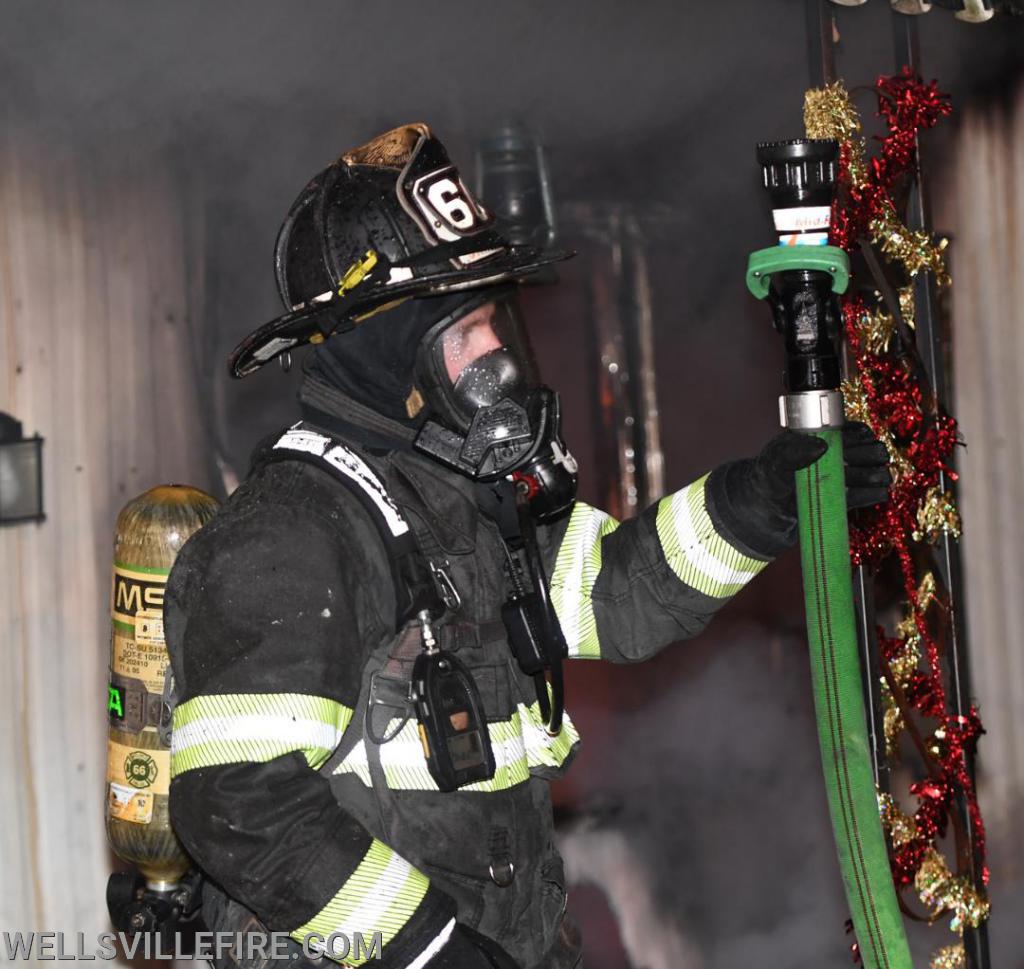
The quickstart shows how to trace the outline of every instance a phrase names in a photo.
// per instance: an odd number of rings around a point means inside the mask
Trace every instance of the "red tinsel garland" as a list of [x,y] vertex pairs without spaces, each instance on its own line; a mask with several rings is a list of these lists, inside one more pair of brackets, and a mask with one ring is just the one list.
[[840,181],[843,190],[834,207],[830,233],[830,243],[848,251],[856,247],[861,237],[868,236],[868,227],[873,219],[895,214],[895,205],[891,195],[895,182],[914,169],[917,132],[932,127],[952,110],[948,96],[939,92],[935,81],[927,84],[905,67],[898,76],[879,76],[875,86],[881,115],[887,123],[888,133],[881,140],[879,155],[870,160],[866,179],[857,183],[850,178],[853,145],[848,142],[841,144]]
[[[965,797],[985,885],[989,870],[984,863],[985,830],[965,760],[983,730],[974,706],[966,716],[958,716],[950,709],[940,664],[940,648],[925,616],[926,603],[918,602],[918,582],[912,552],[919,509],[943,472],[954,481],[956,477],[948,464],[957,440],[957,425],[951,416],[924,409],[931,392],[903,359],[867,349],[860,335],[868,312],[861,297],[851,296],[844,300],[844,327],[870,423],[877,433],[887,429],[905,460],[891,490],[889,502],[861,514],[851,530],[852,561],[877,566],[894,554],[899,564],[904,590],[924,653],[926,669],[913,671],[904,699],[920,716],[939,721],[936,736],[943,738],[927,778],[909,789],[919,804],[914,816],[917,837],[894,847],[893,870],[898,886],[913,884],[926,853],[945,832],[957,788]],[[879,225],[891,225],[896,216],[894,189],[915,167],[917,134],[950,113],[949,98],[905,68],[898,76],[877,78],[879,112],[889,130],[880,140],[879,154],[864,168],[858,168],[857,146],[849,140],[843,141],[840,162],[840,191],[833,213],[830,242],[850,252]],[[883,660],[892,662],[905,641],[879,633]],[[861,177],[851,178],[851,168]]]

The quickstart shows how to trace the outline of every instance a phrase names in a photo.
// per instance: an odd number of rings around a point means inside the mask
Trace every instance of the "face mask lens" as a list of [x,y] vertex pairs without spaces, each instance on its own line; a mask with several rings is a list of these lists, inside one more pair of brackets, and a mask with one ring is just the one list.
[[436,340],[433,350],[435,368],[449,388],[451,398],[466,420],[470,420],[478,408],[495,404],[506,397],[522,401],[538,382],[532,354],[514,303],[506,299],[499,299],[476,307],[446,327]]
[[467,367],[486,354],[501,349],[505,344],[498,332],[497,320],[498,306],[494,303],[488,303],[475,309],[449,326],[441,335],[441,347],[445,371],[448,381],[454,385]]

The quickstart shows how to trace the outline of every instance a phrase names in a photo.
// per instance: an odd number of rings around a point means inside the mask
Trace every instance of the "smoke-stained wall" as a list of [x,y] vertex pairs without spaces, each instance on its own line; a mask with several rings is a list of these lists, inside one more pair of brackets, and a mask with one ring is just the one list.
[[0,777],[5,793],[0,847],[6,873],[0,885],[0,924],[6,930],[80,930],[91,938],[108,928],[103,892],[111,863],[104,836],[105,723],[102,715],[110,631],[109,602],[114,520],[124,502],[156,483],[186,481],[208,487],[206,435],[194,381],[190,330],[195,310],[189,262],[201,254],[187,246],[181,188],[167,170],[147,164],[146,170],[45,144],[25,132],[0,139],[0,409],[23,421],[26,433],[43,434],[45,523],[0,529],[0,674],[6,699],[0,707]]
[[1024,551],[1024,521],[1019,513],[1024,495],[1024,428],[1020,396],[1024,367],[1024,292],[1019,275],[1020,255],[1024,247],[1024,85],[1010,85],[998,99],[966,108],[959,127],[954,162],[937,192],[942,216],[955,229],[951,247],[952,286],[948,298],[953,310],[952,353],[956,413],[966,447],[958,455],[960,507],[963,519],[964,575],[973,690],[987,734],[979,742],[978,782],[991,848],[994,937],[1003,945],[1011,934],[999,913],[1020,912],[1024,903],[1024,859],[1019,828],[1024,802],[1024,600],[1019,593]]

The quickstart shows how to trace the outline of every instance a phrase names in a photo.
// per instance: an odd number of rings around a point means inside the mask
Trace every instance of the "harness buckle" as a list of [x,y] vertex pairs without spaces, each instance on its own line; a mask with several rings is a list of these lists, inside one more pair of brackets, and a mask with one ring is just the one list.
[[157,725],[160,743],[166,748],[170,748],[173,717],[173,711],[178,699],[172,666],[168,663],[164,675],[164,681],[162,693],[159,700],[159,709]]
[[432,560],[429,561],[429,566],[436,590],[443,603],[450,611],[455,612],[461,607],[462,601],[450,573],[450,564],[446,558],[439,564]]

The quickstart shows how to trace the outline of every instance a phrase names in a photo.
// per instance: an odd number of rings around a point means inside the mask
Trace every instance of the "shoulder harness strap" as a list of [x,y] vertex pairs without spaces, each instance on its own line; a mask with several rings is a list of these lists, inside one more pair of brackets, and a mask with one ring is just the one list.
[[444,613],[444,604],[439,597],[429,560],[421,548],[414,531],[404,517],[379,476],[359,454],[321,429],[301,420],[259,451],[254,460],[254,467],[289,460],[310,463],[328,473],[358,499],[376,526],[388,555],[396,597],[396,631],[425,608],[436,617]]

